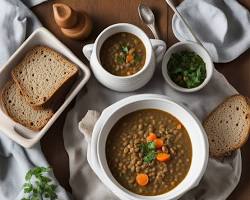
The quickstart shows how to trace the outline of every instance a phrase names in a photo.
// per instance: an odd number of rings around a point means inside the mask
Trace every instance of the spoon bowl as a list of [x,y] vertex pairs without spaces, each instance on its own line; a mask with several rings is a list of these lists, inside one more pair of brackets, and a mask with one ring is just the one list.
[[141,19],[145,24],[149,27],[153,34],[156,39],[159,39],[159,35],[156,29],[155,24],[155,18],[153,13],[151,9],[147,6],[143,4],[140,4],[138,7],[138,12]]
[[151,9],[147,6],[143,4],[140,4],[138,7],[138,12],[141,19],[146,25],[153,24],[155,24],[155,18],[153,13]]

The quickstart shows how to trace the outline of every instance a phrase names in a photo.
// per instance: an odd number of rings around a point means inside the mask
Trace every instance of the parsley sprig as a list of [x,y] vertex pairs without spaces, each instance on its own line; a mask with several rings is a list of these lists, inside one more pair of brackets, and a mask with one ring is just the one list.
[[140,147],[141,151],[143,154],[143,160],[145,163],[149,163],[153,161],[155,159],[156,155],[156,146],[154,142],[151,141],[144,144],[141,144]]
[[45,198],[52,200],[56,200],[57,199],[57,195],[55,191],[57,186],[51,183],[53,181],[48,177],[44,175],[52,170],[50,169],[52,168],[42,167],[36,167],[34,168],[29,170],[26,175],[25,177],[25,181],[26,181],[23,186],[24,191],[25,195],[22,199],[23,200],[40,200],[44,198]]

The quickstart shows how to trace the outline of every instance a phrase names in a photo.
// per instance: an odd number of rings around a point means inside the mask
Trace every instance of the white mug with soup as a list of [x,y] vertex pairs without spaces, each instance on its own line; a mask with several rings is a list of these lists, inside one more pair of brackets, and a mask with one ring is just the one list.
[[110,89],[121,92],[126,92],[133,91],[142,87],[150,80],[154,72],[156,63],[161,61],[167,46],[164,41],[155,39],[149,39],[148,37],[141,29],[134,25],[126,23],[118,23],[108,27],[101,32],[93,44],[89,44],[83,47],[83,53],[89,61],[93,72],[98,81]]

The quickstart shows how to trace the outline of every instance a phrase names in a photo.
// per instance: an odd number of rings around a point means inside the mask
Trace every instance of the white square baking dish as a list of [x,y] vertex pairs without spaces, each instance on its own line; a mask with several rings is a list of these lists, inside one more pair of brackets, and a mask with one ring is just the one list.
[[39,28],[28,37],[25,41],[16,51],[9,59],[5,65],[1,67],[0,72],[0,91],[5,84],[11,77],[11,71],[21,60],[27,52],[35,46],[40,45],[48,46],[49,47],[60,53],[65,57],[78,66],[79,72],[78,77],[76,81],[65,98],[65,101],[61,105],[56,111],[55,113],[45,126],[39,131],[33,131],[25,127],[11,119],[6,113],[2,104],[0,107],[0,131],[19,144],[26,148],[30,148],[41,139],[41,138],[47,131],[73,99],[79,92],[86,83],[90,77],[90,71],[87,66],[80,61],[70,50],[51,33],[47,29],[43,28]]

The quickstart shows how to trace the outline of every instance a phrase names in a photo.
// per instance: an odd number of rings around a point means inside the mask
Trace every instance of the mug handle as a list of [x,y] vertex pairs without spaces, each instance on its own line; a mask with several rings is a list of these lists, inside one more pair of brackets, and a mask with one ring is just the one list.
[[161,61],[166,50],[166,43],[164,41],[156,39],[150,39],[150,41],[152,45],[152,47],[155,53],[156,58],[156,62],[159,63]]
[[94,45],[95,44],[87,44],[89,45],[85,45],[82,50],[83,53],[85,57],[89,60],[90,60]]

